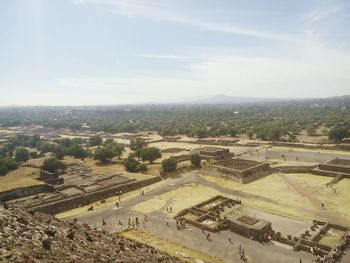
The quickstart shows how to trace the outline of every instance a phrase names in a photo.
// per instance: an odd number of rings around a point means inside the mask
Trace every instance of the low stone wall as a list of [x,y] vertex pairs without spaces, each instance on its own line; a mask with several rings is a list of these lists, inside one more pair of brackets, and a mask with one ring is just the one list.
[[58,178],[58,174],[49,172],[44,170],[41,170],[40,173],[40,179],[44,180],[44,181],[56,179]]
[[286,166],[274,167],[273,170],[274,172],[291,173],[311,173],[313,169],[314,169],[318,166],[316,165],[312,166]]
[[89,193],[79,196],[67,198],[61,200],[50,202],[36,206],[28,207],[29,210],[37,211],[51,214],[55,214],[63,212],[83,205],[87,205],[93,202],[108,198],[117,195],[118,192],[121,191],[124,193],[158,182],[161,180],[160,177],[154,177],[139,181],[135,181],[105,189],[91,193]]
[[189,155],[181,155],[177,156],[173,156],[174,159],[175,157],[176,162],[179,163],[187,161],[191,159],[191,156]]
[[329,171],[337,172],[342,173],[346,173],[350,174],[350,167],[342,166],[338,165],[326,164],[319,164],[319,169]]
[[217,165],[212,165],[210,164],[203,166],[202,171],[204,175],[210,175],[222,178],[231,180],[245,184],[254,181],[263,177],[271,173],[271,170],[269,164],[265,164],[263,163],[257,165],[253,167],[242,170],[235,169]]
[[52,186],[45,184],[39,184],[41,185],[36,185],[25,187],[18,188],[6,191],[0,193],[0,202],[3,202],[8,201],[14,199],[25,197],[32,195],[35,195],[41,193],[54,191],[54,189]]

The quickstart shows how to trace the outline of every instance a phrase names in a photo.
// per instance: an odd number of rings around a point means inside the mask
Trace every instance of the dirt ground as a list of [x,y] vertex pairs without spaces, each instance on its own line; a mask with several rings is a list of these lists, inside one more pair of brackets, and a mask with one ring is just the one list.
[[[260,198],[250,197],[241,197],[245,204],[269,212],[303,220],[311,220],[317,218],[347,225],[350,225],[350,196],[347,189],[350,187],[350,179],[343,179],[334,186],[336,189],[336,194],[334,194],[332,189],[325,186],[332,178],[310,174],[272,174],[261,179],[245,185],[228,180],[207,176],[203,176],[204,179],[214,183],[222,187],[239,191],[261,197]],[[325,209],[320,208],[323,201],[325,204]]]
[[38,178],[40,170],[36,168],[26,167],[21,167],[16,170],[10,172],[6,175],[4,176],[0,176],[0,192],[10,190],[15,188],[26,187],[34,185],[39,185],[44,183],[40,181],[33,178]]
[[154,247],[158,249],[166,252],[173,256],[180,257],[183,261],[191,263],[197,263],[196,259],[199,259],[205,262],[218,263],[224,263],[224,261],[219,259],[215,257],[210,256],[198,251],[193,250],[173,242],[168,241],[146,232],[142,231],[131,230],[127,230],[120,233],[122,236],[141,242],[145,243]]

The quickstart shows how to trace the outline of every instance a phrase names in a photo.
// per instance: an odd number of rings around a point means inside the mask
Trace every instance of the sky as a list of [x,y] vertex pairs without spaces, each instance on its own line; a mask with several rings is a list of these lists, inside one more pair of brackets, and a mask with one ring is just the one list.
[[294,98],[323,97],[350,94],[350,0],[296,0],[290,1],[270,0],[78,0],[0,0],[0,105],[82,105],[125,104],[155,102],[166,102],[191,97],[204,97],[222,94],[230,96],[249,97]]

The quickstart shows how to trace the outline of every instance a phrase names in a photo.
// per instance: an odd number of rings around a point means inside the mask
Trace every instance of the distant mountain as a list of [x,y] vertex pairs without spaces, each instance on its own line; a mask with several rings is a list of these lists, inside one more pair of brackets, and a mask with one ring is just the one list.
[[175,101],[169,101],[164,104],[176,104],[199,105],[209,105],[232,104],[267,103],[278,102],[294,103],[297,102],[320,103],[328,103],[337,102],[335,103],[344,102],[350,102],[350,95],[337,96],[322,98],[268,98],[248,97],[244,97],[221,95],[214,95],[216,96],[206,97],[189,98],[179,99]]
[[201,98],[189,100],[188,99],[181,101],[173,102],[176,104],[213,104],[211,105],[218,104],[235,104],[254,103],[269,102],[284,101],[289,100],[293,100],[295,99],[279,98],[265,98],[245,97],[241,97],[222,95],[216,95],[211,97],[205,98]]

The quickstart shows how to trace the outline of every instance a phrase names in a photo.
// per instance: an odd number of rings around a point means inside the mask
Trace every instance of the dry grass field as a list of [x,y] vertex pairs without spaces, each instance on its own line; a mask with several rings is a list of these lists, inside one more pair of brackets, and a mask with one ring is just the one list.
[[126,230],[118,234],[128,238],[135,240],[139,242],[145,243],[162,251],[164,251],[173,256],[180,257],[183,261],[191,263],[197,263],[196,259],[200,259],[205,262],[218,263],[222,263],[226,262],[216,258],[208,255],[198,251],[193,250],[183,246],[163,239],[159,237],[146,232],[139,231],[133,230]]
[[[350,211],[348,190],[350,186],[350,179],[343,179],[335,185],[336,190],[336,194],[333,193],[333,189],[328,188],[324,185],[331,180],[331,178],[309,174],[273,174],[245,185],[228,180],[215,177],[205,176],[203,178],[220,186],[225,188],[237,190],[243,193],[241,197],[244,204],[272,213],[303,220],[311,220],[317,218],[347,225],[350,225]],[[323,201],[325,204],[325,209],[320,208]]]
[[[213,188],[208,187],[200,184],[191,183],[174,189],[167,192],[161,195],[153,197],[134,206],[133,210],[144,213],[151,213],[157,211],[161,211],[167,214],[166,207],[172,206],[173,212],[174,215],[180,211],[186,208],[190,207],[217,195],[222,194],[221,192]],[[227,197],[236,198],[233,196],[229,196]]]
[[6,175],[4,176],[0,176],[0,192],[9,190],[22,187],[27,187],[29,186],[42,184],[44,183],[40,181],[33,178],[38,178],[40,170],[36,168],[26,167],[21,167],[16,170],[12,171]]

